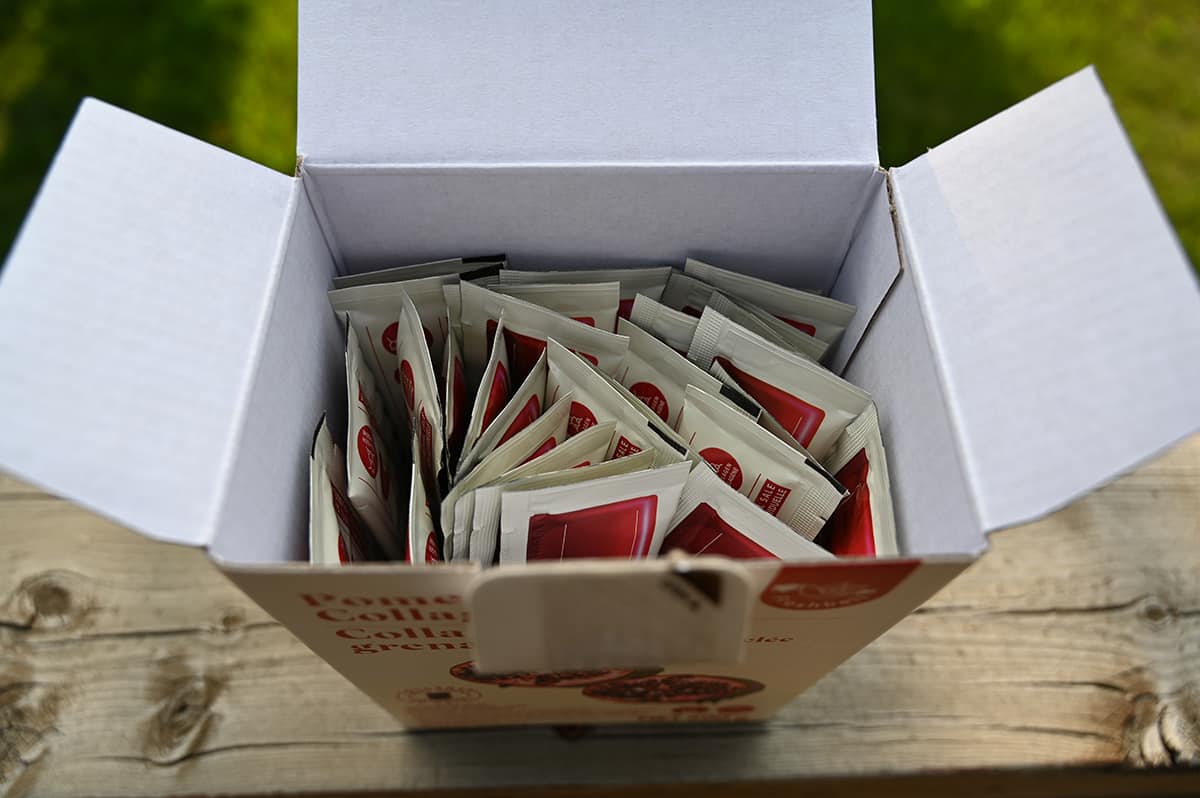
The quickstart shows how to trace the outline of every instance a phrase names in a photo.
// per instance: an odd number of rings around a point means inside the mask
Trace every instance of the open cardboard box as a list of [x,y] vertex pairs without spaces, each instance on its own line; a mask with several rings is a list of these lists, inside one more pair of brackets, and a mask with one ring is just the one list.
[[[987,532],[1036,518],[1069,502],[1195,430],[1200,419],[1200,306],[1195,279],[1093,71],[1080,72],[898,169],[877,165],[870,10],[865,1],[744,6],[614,3],[597,6],[312,2],[300,6],[298,176],[287,177],[92,99],[83,103],[9,258],[0,283],[0,466],[152,537],[207,549],[219,568],[323,658],[410,726],[762,719],[921,604],[983,552]],[[333,274],[483,251],[506,251],[516,267],[680,263],[689,255],[855,303],[860,312],[834,355],[834,367],[876,396],[888,452],[902,557],[815,564],[703,560],[475,566],[313,568],[305,564],[308,450],[315,420],[344,409],[341,332],[324,296]],[[493,669],[611,669],[541,687],[472,682],[458,665],[471,659]],[[636,690],[642,666],[707,677]]]

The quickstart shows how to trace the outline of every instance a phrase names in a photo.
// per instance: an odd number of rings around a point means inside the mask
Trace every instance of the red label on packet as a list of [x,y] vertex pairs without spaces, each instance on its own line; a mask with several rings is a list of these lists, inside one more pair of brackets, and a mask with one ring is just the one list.
[[738,368],[727,358],[720,356],[715,359],[744,390],[769,413],[803,446],[809,446],[826,415],[824,410],[788,393],[765,381],[757,378]]
[[722,449],[714,447],[709,447],[700,451],[700,455],[714,470],[721,479],[735,489],[740,489],[743,482],[743,472],[739,463],[730,453]]
[[523,465],[537,458],[553,449],[557,444],[557,439],[552,436],[540,444],[527,458],[517,465]]
[[629,387],[630,392],[650,408],[664,421],[669,421],[669,405],[663,392],[656,386],[648,382],[638,382]]
[[539,396],[532,395],[499,440],[495,446],[499,447],[539,417],[541,413]]
[[386,327],[381,336],[381,344],[386,351],[391,354],[396,354],[397,348],[398,322],[393,322]]
[[618,459],[622,457],[641,452],[642,448],[631,442],[626,437],[622,435],[614,448],[613,454],[611,459]]
[[485,406],[482,424],[482,430],[486,430],[505,406],[510,396],[510,385],[508,373],[503,364],[498,361],[492,383],[490,387],[486,406]]
[[773,553],[743,535],[736,529],[724,521],[710,505],[701,503],[671,530],[663,542],[662,552],[678,549],[697,555],[701,554],[722,555],[738,559],[776,558]]
[[635,298],[628,298],[619,301],[618,310],[618,318],[630,319]]
[[[518,382],[531,372],[547,345],[545,340],[522,334],[506,328],[504,332],[509,363]],[[488,319],[486,326],[488,340],[493,341],[498,322]],[[594,366],[598,365],[599,361],[595,356],[575,350],[571,350]],[[586,316],[575,320],[594,326],[594,322]]]
[[425,548],[425,563],[432,563],[440,562],[442,559],[437,542],[435,533],[430,533],[427,537]]
[[688,315],[693,316],[698,318],[702,316],[702,309],[699,309],[689,305],[682,308],[680,310]]
[[571,558],[606,557],[639,558],[647,556],[653,539],[658,501],[657,496],[651,495],[563,513],[545,513],[532,516],[528,524],[527,560],[555,560]]
[[762,489],[754,496],[753,501],[767,512],[774,516],[778,515],[781,507],[791,494],[792,490],[780,485],[769,479],[765,479]]
[[793,327],[811,336],[815,336],[816,332],[816,328],[814,325],[807,323],[798,321],[781,316],[776,317]]
[[588,407],[579,402],[572,401],[569,412],[569,416],[567,432],[568,438],[597,424],[597,418]]
[[587,325],[591,327],[595,327],[595,321],[593,317],[587,316],[572,316],[571,318],[574,320]]
[[363,425],[357,433],[357,448],[360,460],[369,475],[373,478],[378,474],[379,462],[372,431],[369,426]]
[[794,610],[825,610],[852,606],[877,599],[889,593],[921,564],[916,560],[882,560],[870,563],[835,565],[827,563],[819,566],[803,565],[784,566],[760,597],[764,604],[779,608]]
[[837,556],[876,556],[874,528],[871,511],[871,499],[867,479],[869,463],[865,449],[861,450],[837,472],[836,477],[850,492],[830,519],[823,533],[823,539],[830,550]]

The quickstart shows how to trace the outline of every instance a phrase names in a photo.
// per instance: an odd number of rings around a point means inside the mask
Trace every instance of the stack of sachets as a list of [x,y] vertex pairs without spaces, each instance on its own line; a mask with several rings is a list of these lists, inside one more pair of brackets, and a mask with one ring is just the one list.
[[337,278],[330,303],[346,323],[347,429],[344,455],[323,420],[314,439],[311,467],[311,557],[320,563],[402,559],[414,564],[472,561],[484,564],[590,557],[644,558],[669,552],[787,559],[896,553],[888,479],[875,408],[869,396],[819,364],[854,315],[852,305],[690,260],[681,272],[668,267],[543,272],[508,269],[503,256],[442,261]]

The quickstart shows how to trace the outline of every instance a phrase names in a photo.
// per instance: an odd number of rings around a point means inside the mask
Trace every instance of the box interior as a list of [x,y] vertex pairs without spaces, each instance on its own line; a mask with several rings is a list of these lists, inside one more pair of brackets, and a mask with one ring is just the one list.
[[[837,356],[844,363],[901,270],[884,174],[871,165],[771,168],[524,168],[305,166],[302,174],[304,202],[299,203],[286,247],[277,296],[265,341],[223,518],[211,551],[224,560],[241,563],[267,563],[303,557],[306,532],[307,454],[310,430],[322,411],[345,406],[341,334],[323,297],[330,276],[463,253],[505,250],[514,266],[528,268],[676,263],[689,256],[702,257],[788,285],[823,290],[860,308]],[[983,538],[976,522],[953,527],[938,523],[908,546],[908,531],[899,531],[901,553],[960,553],[977,551]],[[282,441],[293,454],[283,468],[269,468]],[[893,446],[888,429],[892,402],[880,398],[886,446]],[[345,431],[341,418],[330,417],[336,436]],[[301,366],[317,373],[313,380],[296,369]],[[922,389],[936,396],[935,381]],[[304,328],[305,318],[324,322]],[[913,334],[923,334],[919,316]],[[920,448],[908,459],[921,460]]]

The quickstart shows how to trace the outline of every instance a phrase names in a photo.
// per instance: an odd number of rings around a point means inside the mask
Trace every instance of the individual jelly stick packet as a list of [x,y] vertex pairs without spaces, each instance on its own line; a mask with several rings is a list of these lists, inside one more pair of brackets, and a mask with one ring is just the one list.
[[[460,282],[442,285],[443,299],[446,305],[449,330],[457,336],[462,351],[463,333],[461,322],[461,299]],[[464,364],[466,360],[465,350],[463,351]]]
[[507,404],[481,434],[473,439],[469,435],[455,475],[466,473],[491,452],[540,417],[544,408],[543,399],[545,392],[547,369],[547,357],[544,351],[534,367],[510,397]]
[[[464,436],[464,440],[472,447],[509,403],[512,397],[513,385],[511,381],[506,347],[493,345],[474,399]],[[503,341],[504,323],[502,316],[494,334]],[[458,464],[461,460],[452,452],[453,462]]]
[[352,324],[348,329],[346,354],[348,407],[347,454],[347,497],[387,559],[400,560],[404,558],[404,542],[399,533],[404,497],[404,485],[396,484],[398,475],[396,461],[392,455],[388,436],[382,433],[378,415],[378,395],[370,369],[366,365]]
[[899,554],[889,477],[876,406],[872,403],[845,430],[826,459],[836,478],[850,491],[850,495],[837,510],[818,540],[837,556],[889,556]]
[[694,276],[676,271],[672,271],[660,299],[662,304],[690,316],[699,317],[706,306],[715,287]]
[[575,484],[533,490],[506,492],[501,495],[500,564],[544,560],[603,557],[637,559],[656,556],[678,503],[680,493],[691,469],[689,461]]
[[818,364],[768,341],[713,311],[707,309],[702,316],[687,357],[708,370],[715,362],[796,440],[822,462],[847,425],[871,403],[869,395]]
[[632,431],[633,435],[620,434],[613,448],[613,456],[621,456],[641,451],[647,443],[659,453],[656,463],[673,463],[690,456],[686,445],[650,410],[618,383],[591,367],[556,341],[551,340],[548,350],[548,370],[545,401],[552,402],[569,392],[573,395],[568,426],[568,436],[574,435],[602,421],[616,421]]
[[464,353],[469,376],[481,374],[500,315],[504,313],[506,330],[504,339],[508,349],[509,364],[515,381],[521,381],[531,370],[545,348],[547,339],[552,338],[608,373],[616,368],[628,347],[628,340],[624,337],[580,323],[549,309],[469,283],[460,283]]
[[833,555],[768,514],[743,495],[733,489],[708,467],[701,465],[692,471],[684,487],[674,516],[661,548],[663,554],[680,551],[695,555],[720,555],[737,559],[771,558],[792,561],[830,559]]
[[334,276],[333,281],[334,288],[341,288],[364,285],[404,281],[417,279],[452,275],[465,279],[472,279],[479,276],[500,271],[507,260],[504,254],[463,258],[453,258],[416,264],[394,267],[348,275]]
[[433,515],[433,510],[430,506],[418,465],[414,462],[411,469],[410,486],[410,499],[408,519],[408,536],[407,559],[410,564],[417,565],[429,564],[442,561],[441,543]]
[[748,302],[735,300],[719,291],[714,291],[707,307],[769,340],[817,362],[821,360],[829,348],[828,344],[794,327]]
[[[559,406],[552,406],[536,420],[486,457],[468,473],[462,476],[449,491],[441,503],[440,515],[441,527],[444,536],[443,553],[447,561],[464,559],[469,555],[468,538],[473,511],[473,493],[475,489],[487,484],[505,473],[550,451],[567,438],[567,425],[569,413],[569,403]],[[571,397],[567,394],[562,401],[569,402]]]
[[650,334],[623,318],[618,325],[618,332],[630,338],[630,345],[626,356],[614,377],[634,396],[653,411],[674,430],[683,404],[684,389],[689,385],[695,385],[713,394],[721,394],[723,386],[719,379],[711,375]]
[[314,437],[310,458],[310,487],[309,542],[310,562],[317,565],[346,564],[370,560],[373,548],[369,535],[345,494],[346,469],[344,455],[334,443],[323,415]]
[[469,420],[469,411],[465,368],[457,335],[452,331],[447,337],[443,367],[444,378],[443,383],[443,417],[445,425],[446,455],[446,466],[451,467],[458,462],[466,437]]
[[[474,516],[470,539],[470,559],[481,563],[486,567],[493,563],[497,555],[502,497],[503,493],[520,490],[530,490],[579,483],[652,468],[654,453],[648,450],[622,458],[555,470],[540,462],[548,459],[550,455],[544,456],[475,491]],[[513,476],[518,471],[534,465],[541,466],[536,472]],[[593,430],[600,430],[599,426],[577,436],[558,448],[564,448]]]
[[[596,426],[561,443],[545,454],[507,471],[499,477],[475,490],[475,508],[472,525],[470,559],[487,563],[494,559],[499,523],[499,492],[492,492],[494,488],[513,480],[544,473],[585,467],[604,462],[616,427],[616,422],[607,422]],[[489,498],[496,500],[493,508],[486,509],[481,516],[479,502]],[[485,536],[477,541],[476,532]],[[483,555],[484,551],[490,552],[485,559]],[[649,452],[651,461],[654,453]]]
[[649,333],[682,355],[686,355],[698,323],[698,315],[694,316],[669,307],[644,295],[639,295],[633,300],[629,320],[635,325]]
[[584,283],[617,281],[620,285],[620,302],[618,316],[629,319],[636,296],[643,295],[653,300],[659,300],[672,271],[671,266],[631,268],[536,271],[505,269],[498,273],[501,284],[542,283]]
[[616,281],[592,283],[545,283],[499,284],[489,287],[496,292],[521,299],[557,312],[583,324],[610,332],[614,331],[620,300],[620,284]]
[[757,424],[753,419],[694,386],[687,386],[678,431],[725,482],[804,537],[812,539],[818,534],[846,494],[846,490],[813,461]]
[[449,328],[444,286],[459,279],[455,274],[401,282],[355,286],[331,290],[328,294],[332,306],[337,313],[348,313],[367,355],[379,387],[388,391],[393,401],[399,402],[394,361],[398,331],[396,325],[400,304],[399,297],[404,294],[413,302],[421,322],[422,331],[434,362],[440,364]]
[[439,476],[443,465],[445,429],[434,369],[426,339],[414,304],[407,294],[401,293],[399,300],[397,347],[398,366],[396,372],[400,380],[402,400],[407,412],[415,450],[414,458],[420,466],[427,496],[439,496]]
[[827,297],[714,266],[694,259],[688,259],[685,264],[685,273],[737,298],[755,304],[799,329],[829,344],[835,343],[854,315],[855,307]]

